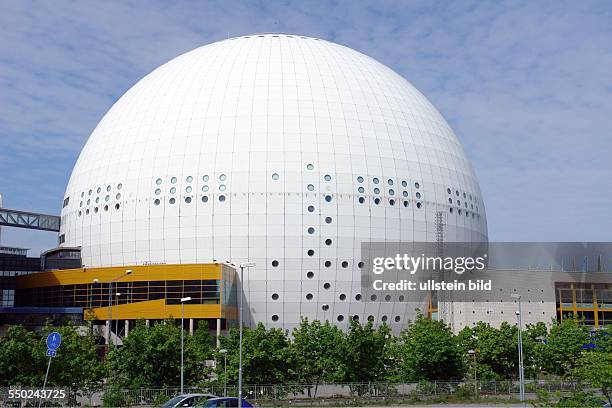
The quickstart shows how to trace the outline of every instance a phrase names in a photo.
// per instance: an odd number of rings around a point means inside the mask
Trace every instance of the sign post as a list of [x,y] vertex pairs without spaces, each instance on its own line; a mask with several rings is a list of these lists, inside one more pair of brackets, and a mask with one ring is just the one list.
[[[61,344],[62,339],[60,334],[57,332],[53,332],[48,335],[46,342],[47,348],[48,348],[46,354],[49,358],[48,364],[44,381],[42,390],[44,396],[44,390],[45,390],[50,368],[51,362],[53,357],[56,357],[57,350]],[[39,408],[41,407],[42,403],[42,397],[39,403]]]

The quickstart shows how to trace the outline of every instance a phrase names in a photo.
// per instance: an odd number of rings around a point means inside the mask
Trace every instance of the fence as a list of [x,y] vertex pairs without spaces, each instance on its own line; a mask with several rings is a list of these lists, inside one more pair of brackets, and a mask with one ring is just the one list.
[[[520,388],[518,380],[509,380],[505,381],[478,381],[475,386],[474,381],[448,382],[439,381],[412,383],[354,383],[332,384],[286,384],[264,385],[243,385],[243,394],[247,399],[261,404],[266,402],[313,403],[323,400],[358,399],[386,399],[429,398],[433,399],[440,396],[457,396],[465,398],[474,397],[476,389],[478,397],[518,398]],[[180,393],[180,388],[169,388],[125,390],[121,391],[126,401],[134,405],[146,405],[161,401]],[[578,384],[574,381],[548,380],[526,380],[526,389],[529,397],[535,397],[535,389],[541,389],[550,392],[560,391],[573,392],[578,391]],[[222,386],[210,386],[206,387],[184,387],[184,393],[204,393],[218,395],[236,396],[238,392],[237,387],[229,385],[226,389]]]
[[[364,383],[247,385],[243,386],[243,394],[247,399],[262,405],[279,404],[306,405],[324,404],[335,401],[358,399],[364,400],[407,399],[433,399],[445,396],[470,399],[476,395],[480,398],[518,398],[520,386],[517,380],[505,381],[478,381],[475,385],[474,381],[451,382],[443,381],[423,381],[416,383]],[[120,406],[155,406],[180,393],[180,387],[165,387],[122,390],[107,389],[91,393],[86,393],[69,389],[66,401],[55,406],[100,406],[105,398],[110,399]],[[535,398],[535,390],[574,392],[581,388],[575,381],[547,380],[526,380],[527,398]],[[238,391],[235,385],[225,387],[216,386],[185,387],[183,393],[202,393],[223,396],[236,396]],[[0,389],[0,405],[5,406],[25,406],[16,401],[7,401],[8,388]]]

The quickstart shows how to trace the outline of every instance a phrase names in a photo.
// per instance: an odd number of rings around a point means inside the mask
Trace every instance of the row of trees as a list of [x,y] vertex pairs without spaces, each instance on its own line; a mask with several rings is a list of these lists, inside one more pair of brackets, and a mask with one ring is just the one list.
[[[353,321],[346,333],[326,322],[304,320],[291,334],[279,329],[267,329],[261,324],[254,329],[245,329],[243,347],[244,383],[252,384],[302,383],[315,385],[326,382],[408,382],[424,380],[452,380],[471,379],[475,373],[481,380],[498,380],[516,378],[518,374],[517,327],[506,323],[497,328],[482,322],[455,335],[445,323],[418,315],[399,336],[394,336],[386,324],[375,329],[372,324]],[[49,380],[50,385],[69,386],[85,390],[99,387],[103,382],[121,388],[176,386],[180,381],[180,328],[169,321],[148,327],[141,321],[131,330],[123,345],[110,351],[104,359],[99,358],[99,347],[91,331],[82,334],[73,326],[52,327],[63,335],[64,340],[53,363]],[[601,330],[597,336],[590,335],[588,329],[571,318],[548,328],[542,323],[526,327],[523,336],[524,361],[527,379],[547,376],[579,378],[594,384],[598,378],[612,380],[612,337]],[[185,336],[185,385],[223,384],[225,379],[224,358],[227,358],[227,383],[236,384],[238,375],[238,330],[232,329],[221,341],[221,348],[217,349],[206,325],[199,326],[193,336]],[[0,341],[0,385],[42,385],[46,365],[44,337],[14,325]]]

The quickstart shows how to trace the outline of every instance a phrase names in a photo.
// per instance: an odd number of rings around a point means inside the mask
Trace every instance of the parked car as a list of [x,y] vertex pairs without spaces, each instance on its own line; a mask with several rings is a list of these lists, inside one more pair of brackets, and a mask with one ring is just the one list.
[[177,395],[169,400],[160,407],[163,408],[170,408],[189,407],[193,407],[200,406],[199,404],[205,403],[208,400],[213,399],[217,399],[216,395],[208,394],[197,394],[194,393],[190,394],[181,394]]
[[[197,405],[198,408],[238,408],[238,398],[234,397],[220,397],[218,398],[213,398],[201,403],[201,404]],[[243,399],[242,402],[242,407],[251,408],[255,407],[251,403]]]

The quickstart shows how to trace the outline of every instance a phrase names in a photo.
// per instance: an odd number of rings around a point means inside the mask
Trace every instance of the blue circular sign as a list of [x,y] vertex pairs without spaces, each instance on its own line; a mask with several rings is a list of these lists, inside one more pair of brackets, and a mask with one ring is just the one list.
[[46,342],[48,349],[53,350],[54,350],[58,349],[61,344],[61,335],[57,332],[53,332],[48,335]]

